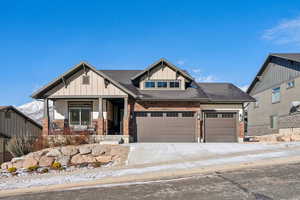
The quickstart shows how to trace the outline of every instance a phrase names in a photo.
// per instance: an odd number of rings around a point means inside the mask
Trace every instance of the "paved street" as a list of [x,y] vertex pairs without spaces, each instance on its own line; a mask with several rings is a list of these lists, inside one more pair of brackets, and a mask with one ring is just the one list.
[[198,175],[191,177],[176,177],[172,180],[168,180],[156,181],[145,183],[94,188],[52,192],[33,194],[3,198],[7,200],[47,200],[57,200],[68,199],[77,200],[88,199],[92,200],[105,199],[169,199],[175,200],[184,199],[190,200],[193,199],[206,199],[210,200],[215,199],[253,199],[260,200],[283,199],[300,199],[300,163],[296,164],[290,164],[271,166],[260,168],[252,168],[235,171],[220,173],[216,173],[204,175]]

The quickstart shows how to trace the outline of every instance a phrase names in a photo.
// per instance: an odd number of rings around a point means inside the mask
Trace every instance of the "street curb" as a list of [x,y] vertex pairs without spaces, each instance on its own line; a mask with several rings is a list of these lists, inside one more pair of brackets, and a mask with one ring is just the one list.
[[159,179],[165,179],[173,177],[178,177],[190,175],[208,174],[208,173],[229,171],[247,168],[256,167],[261,167],[275,165],[295,163],[300,162],[300,156],[290,156],[292,157],[279,158],[275,158],[260,160],[259,162],[255,161],[249,162],[243,162],[223,165],[221,164],[213,166],[209,166],[198,168],[179,170],[174,170],[162,171],[140,174],[132,175],[128,175],[116,177],[105,178],[97,180],[80,182],[75,183],[54,185],[43,186],[21,189],[16,189],[0,191],[0,197],[14,196],[19,195],[31,193],[50,192],[72,189],[85,188],[112,184],[133,183],[139,181],[151,181]]

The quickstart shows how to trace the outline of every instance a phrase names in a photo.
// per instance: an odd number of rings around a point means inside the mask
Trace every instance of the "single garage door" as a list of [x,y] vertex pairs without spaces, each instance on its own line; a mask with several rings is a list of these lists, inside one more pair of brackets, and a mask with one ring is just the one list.
[[139,142],[195,142],[196,122],[195,116],[195,112],[185,112],[173,111],[171,112],[136,112],[135,115],[136,122],[137,140]]
[[236,113],[205,113],[205,142],[237,142],[236,117]]

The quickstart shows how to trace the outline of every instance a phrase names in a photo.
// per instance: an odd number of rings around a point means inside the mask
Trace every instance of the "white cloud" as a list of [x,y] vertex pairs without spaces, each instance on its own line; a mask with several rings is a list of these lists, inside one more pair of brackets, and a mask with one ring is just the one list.
[[213,82],[217,80],[217,78],[216,77],[212,75],[207,75],[209,76],[198,76],[196,79],[197,82]]
[[177,63],[179,65],[184,65],[185,63],[185,61],[183,60],[178,60]]
[[242,91],[246,92],[249,86],[250,85],[245,85],[243,86],[239,86],[239,87]]
[[192,69],[191,71],[194,73],[198,74],[202,72],[201,71],[200,69]]
[[300,17],[296,17],[296,18],[282,21],[272,28],[265,30],[262,36],[263,39],[274,42],[276,44],[288,44],[292,43],[299,44],[300,46]]
[[217,80],[217,77],[213,75],[205,75],[200,68],[192,68],[194,69],[190,69],[190,71],[193,77],[195,77],[195,80],[198,82],[213,82]]

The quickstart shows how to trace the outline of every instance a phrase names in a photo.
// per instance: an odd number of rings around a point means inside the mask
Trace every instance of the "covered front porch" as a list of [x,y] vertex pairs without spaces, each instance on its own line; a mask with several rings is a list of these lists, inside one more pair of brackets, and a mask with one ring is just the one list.
[[[129,135],[128,126],[129,121],[128,106],[128,96],[113,96],[87,97],[83,98],[82,96],[78,98],[74,97],[54,98],[45,99],[44,110],[44,126],[43,135],[105,135],[110,136],[125,135]],[[107,137],[111,139],[115,137]]]

